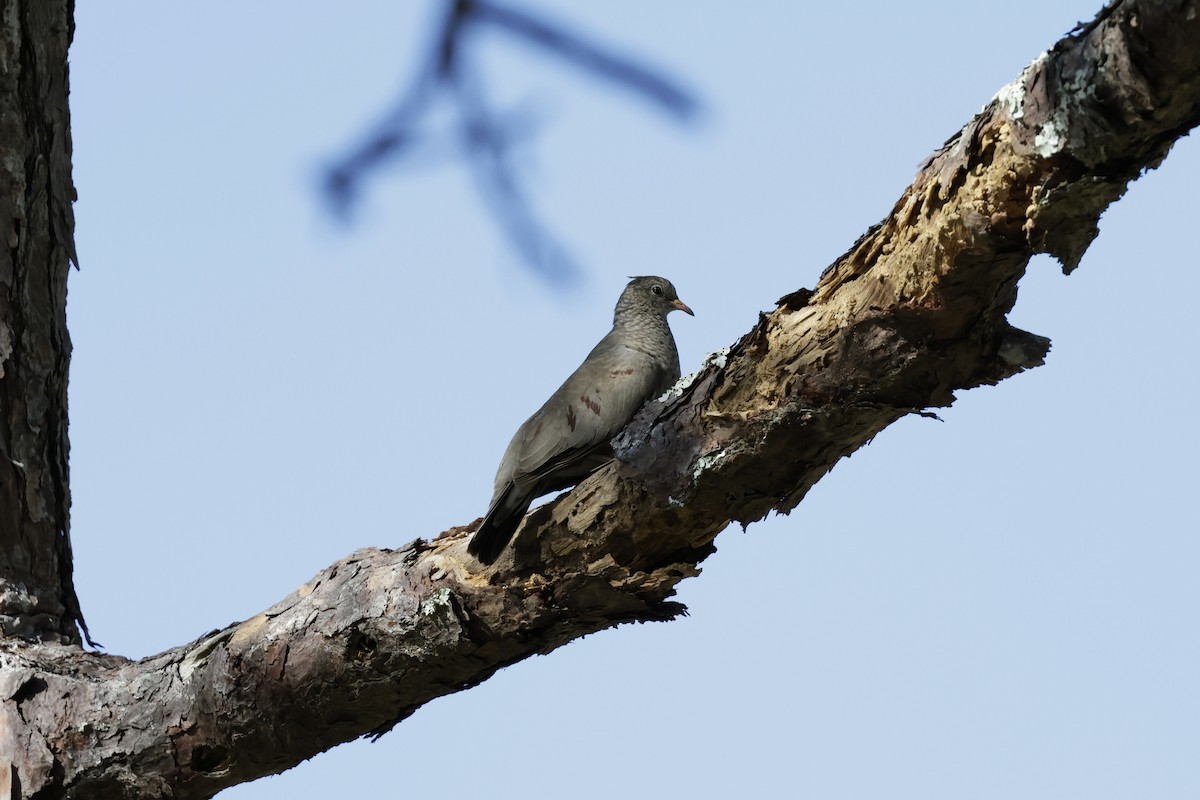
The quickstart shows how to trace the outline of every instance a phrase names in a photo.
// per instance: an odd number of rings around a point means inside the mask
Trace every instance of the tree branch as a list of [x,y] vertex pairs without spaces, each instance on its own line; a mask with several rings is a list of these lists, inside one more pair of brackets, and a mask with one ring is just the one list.
[[679,580],[694,575],[724,526],[791,510],[832,466],[904,415],[951,403],[957,390],[991,383],[1041,363],[1050,343],[1007,324],[1019,280],[1034,253],[1051,253],[1072,270],[1095,235],[1098,216],[1142,171],[1159,165],[1175,140],[1200,122],[1200,19],[1196,2],[1147,2],[1118,2],[1031,65],[926,163],[887,217],[826,270],[814,291],[790,294],[739,341],[638,416],[617,442],[617,459],[566,495],[531,512],[506,556],[483,571],[465,552],[469,526],[395,550],[363,550],[333,565],[272,609],[183,647],[137,662],[54,646],[0,647],[0,727],[30,733],[0,742],[24,793],[52,786],[81,795],[206,797],[229,785],[280,771],[340,742],[386,731],[428,700],[476,685],[504,666],[621,622],[671,619],[684,609],[669,601]]

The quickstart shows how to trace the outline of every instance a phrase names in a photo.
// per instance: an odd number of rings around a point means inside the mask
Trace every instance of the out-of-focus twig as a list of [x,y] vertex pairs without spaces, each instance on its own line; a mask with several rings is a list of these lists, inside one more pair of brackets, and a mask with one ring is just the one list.
[[562,284],[575,280],[580,270],[564,247],[559,245],[537,218],[511,163],[511,147],[529,125],[490,106],[480,72],[466,56],[474,29],[486,26],[511,34],[511,38],[552,53],[590,74],[642,96],[684,123],[693,119],[700,105],[694,96],[664,76],[530,13],[486,0],[448,0],[447,10],[434,35],[432,48],[396,105],[376,127],[326,171],[324,193],[336,215],[348,220],[366,178],[388,160],[411,156],[428,134],[420,130],[421,121],[437,100],[445,97],[456,111],[454,135],[475,176],[485,202],[523,259],[550,282]]
[[688,121],[699,111],[699,103],[693,95],[668,79],[625,58],[615,56],[562,29],[550,25],[520,11],[488,2],[477,2],[477,13],[480,18],[505,29],[576,64],[596,77],[603,78],[647,98],[684,121]]

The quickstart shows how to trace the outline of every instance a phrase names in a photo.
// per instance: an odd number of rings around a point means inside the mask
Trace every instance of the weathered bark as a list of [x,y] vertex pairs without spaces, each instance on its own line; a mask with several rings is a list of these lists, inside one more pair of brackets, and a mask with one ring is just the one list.
[[70,169],[71,148],[67,102],[67,51],[72,32],[72,5],[68,2],[0,2],[0,205],[0,410],[0,634],[65,642],[78,642],[76,623],[83,623],[73,587],[69,532],[67,409],[67,373],[71,349],[65,318],[67,272],[73,257],[73,188]]
[[530,513],[510,552],[484,571],[464,552],[469,527],[395,550],[363,550],[329,567],[294,594],[260,615],[173,650],[138,662],[81,652],[77,647],[0,642],[0,753],[24,797],[206,797],[229,785],[282,770],[339,742],[387,730],[430,699],[475,685],[508,664],[621,622],[669,619],[682,609],[669,600],[678,581],[696,573],[714,538],[733,519],[747,524],[774,510],[786,512],[840,459],[905,414],[950,404],[958,389],[996,382],[1041,362],[1050,343],[1007,324],[1018,282],[1032,254],[1050,252],[1072,269],[1095,234],[1098,216],[1143,169],[1158,166],[1176,139],[1200,122],[1200,0],[1117,3],[1028,68],[927,163],[890,213],[825,272],[814,292],[797,291],[668,398],[649,405],[618,441],[618,459],[567,495]]

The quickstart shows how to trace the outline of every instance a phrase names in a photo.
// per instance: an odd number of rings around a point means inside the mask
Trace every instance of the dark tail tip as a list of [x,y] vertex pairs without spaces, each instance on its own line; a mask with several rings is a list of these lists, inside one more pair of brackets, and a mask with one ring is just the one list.
[[472,537],[467,547],[469,553],[484,565],[491,565],[497,560],[513,536],[524,514],[519,511],[502,519],[494,519],[492,514],[486,517]]

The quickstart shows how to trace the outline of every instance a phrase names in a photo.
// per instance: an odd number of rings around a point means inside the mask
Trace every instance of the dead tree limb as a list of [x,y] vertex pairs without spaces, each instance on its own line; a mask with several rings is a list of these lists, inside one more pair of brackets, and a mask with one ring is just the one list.
[[246,621],[142,662],[80,652],[78,647],[6,641],[0,645],[0,750],[17,796],[208,797],[223,787],[278,772],[342,741],[384,732],[432,698],[469,688],[511,663],[621,622],[669,619],[683,610],[670,599],[679,580],[696,574],[716,535],[732,520],[745,524],[793,508],[832,466],[900,417],[951,403],[957,390],[994,383],[1042,362],[1049,340],[1011,327],[1006,320],[1027,262],[1036,253],[1051,253],[1071,271],[1096,233],[1097,218],[1143,171],[1159,166],[1174,142],[1200,121],[1200,0],[1117,2],[1033,63],[927,162],[888,215],[825,272],[813,291],[799,290],[665,399],[648,405],[618,442],[618,459],[568,494],[530,513],[509,554],[485,571],[465,554],[466,526],[395,550],[363,550],[329,567],[290,597]]

